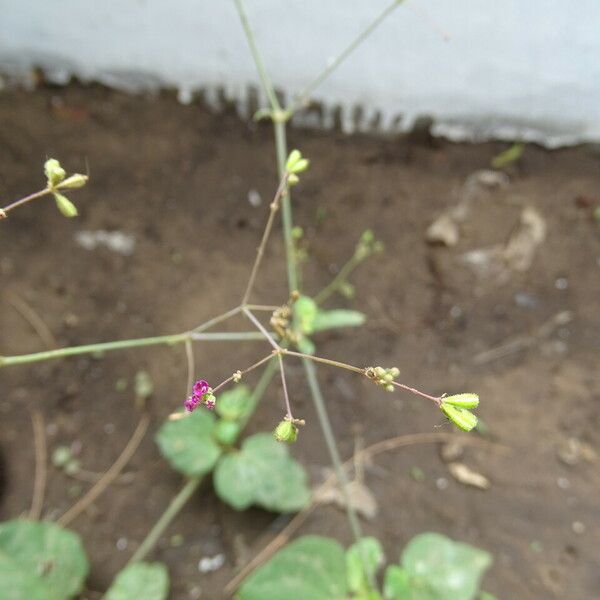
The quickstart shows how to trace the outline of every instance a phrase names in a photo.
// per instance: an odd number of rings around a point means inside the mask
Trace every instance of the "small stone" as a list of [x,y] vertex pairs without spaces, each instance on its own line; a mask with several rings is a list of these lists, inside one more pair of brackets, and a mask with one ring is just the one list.
[[585,527],[584,523],[583,523],[579,521],[576,521],[572,523],[572,529],[574,533],[578,534],[582,534],[584,533],[586,528]]

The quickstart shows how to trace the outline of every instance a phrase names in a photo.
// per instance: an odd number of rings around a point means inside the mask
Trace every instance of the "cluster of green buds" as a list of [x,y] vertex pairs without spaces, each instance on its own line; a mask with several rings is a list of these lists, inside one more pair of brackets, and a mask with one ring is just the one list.
[[479,404],[479,396],[474,393],[463,393],[455,395],[442,397],[439,406],[444,415],[461,430],[469,432],[477,425],[478,419],[470,410],[476,408]]
[[296,185],[299,181],[298,174],[306,170],[311,162],[308,159],[304,158],[299,150],[293,149],[289,155],[285,165],[285,170],[288,175],[287,181],[289,186]]
[[298,336],[292,329],[293,312],[292,305],[300,298],[300,294],[297,291],[293,291],[290,295],[289,299],[287,303],[275,309],[272,314],[270,320],[270,324],[273,328],[273,329],[282,340],[287,340],[293,343],[298,342]]
[[373,231],[369,229],[363,232],[356,246],[354,256],[355,260],[362,261],[374,254],[381,254],[384,250],[384,246],[383,242],[376,240]]
[[78,212],[76,206],[64,195],[58,190],[73,189],[77,189],[82,187],[88,182],[88,176],[77,173],[67,177],[66,172],[60,164],[58,160],[50,158],[44,163],[44,172],[47,179],[47,188],[53,195],[58,208],[63,215],[70,218],[77,216]]
[[365,371],[366,376],[389,392],[394,392],[394,387],[393,383],[394,379],[398,377],[400,373],[399,369],[395,367],[389,368],[385,368],[379,366],[375,367],[368,367]]
[[302,419],[295,419],[286,414],[286,417],[278,424],[273,433],[275,440],[279,442],[293,443],[297,441],[299,426],[305,425],[305,421]]

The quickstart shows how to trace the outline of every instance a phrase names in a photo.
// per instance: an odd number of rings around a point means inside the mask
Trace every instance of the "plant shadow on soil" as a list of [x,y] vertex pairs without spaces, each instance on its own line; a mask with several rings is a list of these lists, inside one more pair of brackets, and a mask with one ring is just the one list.
[[[304,274],[305,292],[316,293],[351,253],[360,233],[369,226],[386,244],[386,252],[361,267],[354,277],[357,299],[329,302],[365,311],[370,319],[363,329],[319,335],[319,354],[359,365],[399,366],[402,380],[432,393],[478,391],[483,399],[479,413],[487,427],[487,439],[509,449],[468,447],[460,460],[489,477],[492,488],[482,492],[453,480],[436,444],[414,446],[378,456],[366,469],[366,482],[378,499],[379,513],[363,527],[383,541],[389,561],[396,561],[402,546],[416,533],[435,530],[490,551],[496,558],[483,586],[501,598],[590,600],[600,587],[597,557],[599,522],[597,500],[600,490],[597,459],[600,383],[597,371],[600,330],[598,322],[600,228],[591,215],[600,198],[600,157],[588,146],[549,152],[529,145],[505,189],[482,191],[455,248],[428,246],[424,234],[431,221],[456,203],[465,179],[507,146],[501,143],[416,145],[404,140],[290,130],[291,146],[300,148],[313,164],[294,193],[295,221],[304,228],[311,261]],[[57,157],[70,172],[90,168],[91,184],[72,195],[81,210],[79,219],[64,220],[48,198],[14,212],[1,226],[0,353],[15,354],[43,350],[43,343],[9,300],[16,295],[39,314],[61,346],[182,331],[239,302],[276,184],[271,129],[243,123],[231,114],[213,115],[199,105],[181,106],[168,92],[152,97],[131,97],[101,88],[73,86],[39,89],[34,93],[7,91],[0,95],[0,193],[5,202],[42,187],[41,165],[47,156]],[[125,471],[135,474],[130,483],[117,483],[70,526],[81,534],[93,565],[88,588],[104,590],[182,483],[160,456],[152,438],[161,421],[182,403],[185,392],[184,348],[155,347],[27,365],[1,370],[0,435],[5,467],[0,513],[3,520],[25,513],[31,501],[34,460],[29,408],[43,410],[50,452],[59,445],[72,445],[85,469],[103,473],[120,453],[139,419],[132,397],[134,373],[146,369],[154,381],[151,430]],[[237,514],[218,500],[207,482],[174,522],[151,557],[169,565],[173,598],[219,598],[224,585],[288,520],[256,509]],[[357,438],[364,445],[402,434],[452,430],[430,404],[400,393],[388,394],[346,372],[318,368],[342,456],[351,457]],[[474,274],[459,258],[467,251],[507,241],[524,206],[533,206],[546,222],[547,234],[527,272],[512,272],[504,282]],[[295,413],[308,421],[293,452],[306,466],[315,485],[330,463],[299,363],[290,362],[288,378]],[[215,382],[260,357],[266,349],[260,343],[196,345],[197,375]],[[276,304],[287,300],[280,230],[274,232],[255,291],[255,301]],[[43,516],[57,519],[88,486],[50,467]],[[523,349],[479,365],[474,356],[523,335],[530,336],[554,315],[568,309],[574,318]],[[136,238],[133,254],[123,255],[103,247],[87,251],[75,239],[80,230],[120,231]],[[300,531],[330,535],[348,545],[351,539],[343,511],[321,506]],[[272,383],[248,431],[271,429],[283,413],[281,391]],[[226,564],[213,573],[199,573],[199,559],[223,553]],[[564,454],[577,441],[588,450],[580,455]],[[413,466],[424,471],[423,481],[411,478]],[[229,326],[248,328],[242,320]]]

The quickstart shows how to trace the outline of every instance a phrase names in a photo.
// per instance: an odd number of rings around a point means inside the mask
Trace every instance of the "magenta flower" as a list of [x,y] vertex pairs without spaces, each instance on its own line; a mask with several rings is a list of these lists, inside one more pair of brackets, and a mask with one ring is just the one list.
[[209,388],[208,382],[204,380],[197,380],[193,387],[193,395],[196,396],[201,397],[208,392]]
[[201,402],[209,409],[213,409],[216,403],[216,399],[207,381],[203,380],[197,380],[193,386],[192,395],[188,397],[184,403],[184,407],[189,412],[193,412]]

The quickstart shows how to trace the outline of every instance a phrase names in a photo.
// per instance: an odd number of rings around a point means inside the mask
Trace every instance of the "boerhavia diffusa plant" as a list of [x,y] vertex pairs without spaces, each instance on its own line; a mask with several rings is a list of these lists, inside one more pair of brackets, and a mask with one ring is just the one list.
[[[310,163],[298,149],[287,152],[286,125],[295,113],[307,104],[312,92],[399,3],[393,1],[333,62],[288,105],[283,108],[266,71],[241,0],[234,0],[270,106],[257,112],[256,118],[270,118],[274,128],[279,180],[254,263],[238,305],[182,333],[77,346],[15,356],[0,356],[0,368],[77,355],[155,345],[184,346],[187,366],[186,394],[181,394],[181,409],[172,413],[155,435],[162,456],[187,479],[104,595],[109,600],[143,598],[164,599],[168,596],[169,578],[165,565],[144,562],[175,517],[207,476],[211,475],[217,496],[239,511],[252,506],[286,514],[307,508],[312,501],[305,468],[290,455],[288,445],[302,439],[301,428],[314,425],[295,415],[285,367],[289,360],[301,360],[355,542],[346,552],[336,541],[316,536],[300,537],[244,580],[237,594],[240,600],[318,599],[403,600],[472,600],[477,597],[481,576],[492,560],[487,553],[436,534],[424,534],[413,539],[402,552],[399,564],[389,564],[380,586],[377,573],[385,561],[379,541],[364,536],[354,505],[349,499],[347,470],[341,461],[316,372],[317,364],[349,371],[390,393],[401,390],[430,401],[455,427],[470,432],[477,424],[477,393],[434,396],[401,382],[398,367],[358,366],[318,355],[313,336],[323,330],[362,326],[366,315],[350,309],[323,309],[323,303],[338,294],[350,299],[357,293],[349,279],[353,271],[368,258],[383,252],[383,245],[369,229],[362,234],[351,257],[327,286],[311,296],[305,292],[300,269],[309,256],[302,246],[303,230],[293,224],[291,188],[299,184]],[[31,520],[18,519],[0,524],[0,555],[12,559],[12,574],[0,568],[0,590],[8,590],[8,597],[35,600],[72,598],[81,591],[90,568],[79,536],[64,528],[107,488],[105,480],[96,484],[55,523],[39,520],[39,511],[30,511]],[[195,374],[194,344],[214,341],[263,341],[270,351],[250,366],[236,369],[215,386]],[[269,304],[251,304],[251,297],[277,215],[281,210],[289,293],[287,299]],[[56,159],[45,162],[46,188],[0,209],[0,218],[37,198],[52,195],[62,215],[75,218],[79,211],[64,193],[87,184],[87,175],[68,175]],[[279,374],[284,410],[269,432],[257,433],[239,440],[275,373]],[[148,429],[149,417],[145,411],[126,449],[107,473],[113,477],[123,468]],[[207,331],[239,314],[245,317],[253,330],[232,332]],[[154,393],[148,374],[137,374],[135,395],[141,407]],[[56,450],[56,468],[79,468],[70,457]],[[264,371],[254,389],[244,383],[246,375],[262,367]],[[237,577],[224,592],[233,593],[243,577]]]

